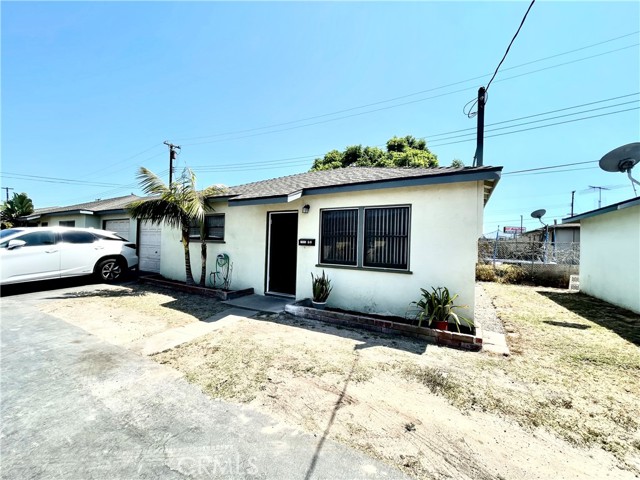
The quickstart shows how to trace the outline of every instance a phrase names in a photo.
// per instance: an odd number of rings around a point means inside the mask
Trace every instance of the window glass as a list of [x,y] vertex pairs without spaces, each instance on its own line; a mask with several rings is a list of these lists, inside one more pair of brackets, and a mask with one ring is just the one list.
[[66,243],[81,244],[85,244],[92,243],[96,240],[92,233],[82,231],[69,231],[65,232],[62,232],[62,241]]
[[353,209],[347,210],[326,210],[322,211],[321,230],[321,263],[348,265],[357,265],[357,247],[358,225],[358,210]]
[[206,234],[206,239],[224,240],[225,214],[219,214],[215,215],[205,216]]
[[34,246],[51,245],[55,244],[55,234],[50,231],[40,231],[36,232],[31,232],[16,238],[26,242],[25,246]]
[[363,266],[402,269],[408,269],[409,211],[409,207],[394,207],[390,208],[365,208],[364,242],[365,248]]
[[23,230],[17,229],[7,229],[3,230],[0,230],[0,239],[7,237],[14,234],[18,233]]
[[75,227],[75,220],[70,220],[72,221],[59,221],[59,226],[71,227]]
[[[209,215],[205,216],[205,239],[214,240],[224,240],[225,214],[216,214],[214,215]],[[191,221],[189,233],[190,238],[200,238],[200,224],[196,221]]]

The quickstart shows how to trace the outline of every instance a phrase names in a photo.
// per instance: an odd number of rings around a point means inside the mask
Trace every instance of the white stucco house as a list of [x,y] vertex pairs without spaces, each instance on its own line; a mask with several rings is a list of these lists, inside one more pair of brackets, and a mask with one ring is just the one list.
[[[319,274],[324,270],[332,282],[334,288],[327,304],[333,307],[370,313],[404,315],[409,303],[420,298],[420,288],[446,286],[453,293],[460,294],[459,303],[470,306],[466,316],[473,316],[477,241],[482,231],[484,207],[500,178],[501,167],[458,168],[379,168],[357,167],[305,173],[231,187],[223,195],[214,198],[214,210],[207,215],[207,272],[216,271],[216,255],[227,254],[232,265],[231,290],[253,288],[256,294],[278,295],[299,299],[312,297],[310,273]],[[162,232],[160,273],[167,278],[185,281],[184,259],[179,230],[163,227]],[[200,242],[197,235],[191,243],[191,261],[194,274],[200,271]]]
[[580,291],[635,312],[640,313],[640,198],[635,198],[565,219],[562,223],[572,223],[579,222],[581,226]]

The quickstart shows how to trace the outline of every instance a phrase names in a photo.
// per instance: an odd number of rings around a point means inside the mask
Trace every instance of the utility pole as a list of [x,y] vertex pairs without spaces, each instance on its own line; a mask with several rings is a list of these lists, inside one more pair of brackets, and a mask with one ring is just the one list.
[[169,186],[170,186],[172,182],[173,172],[173,161],[176,157],[176,149],[180,151],[181,147],[177,145],[175,145],[167,141],[162,142],[169,147],[169,166],[170,164],[169,173]]
[[2,187],[6,192],[6,200],[8,203],[9,199],[9,190],[15,190],[12,188],[6,187]]
[[478,97],[477,134],[477,145],[475,158],[476,160],[475,166],[483,166],[483,152],[484,130],[484,119],[485,99],[485,95],[486,91],[484,87],[480,87],[478,91]]
[[598,208],[601,208],[601,194],[602,190],[610,190],[609,188],[598,186],[589,186],[590,189],[596,190],[596,188],[599,192],[599,195]]
[[571,217],[575,216],[574,215],[574,198],[576,190],[575,192],[575,190],[571,192]]

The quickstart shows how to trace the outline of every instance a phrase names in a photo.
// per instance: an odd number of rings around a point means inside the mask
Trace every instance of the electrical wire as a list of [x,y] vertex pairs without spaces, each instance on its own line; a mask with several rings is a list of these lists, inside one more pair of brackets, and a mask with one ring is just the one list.
[[[638,110],[640,107],[635,107],[633,108],[625,109],[612,112],[609,112],[597,115],[593,115],[581,118],[552,123],[550,124],[533,127],[507,132],[484,136],[485,138],[489,138],[507,135],[554,126],[564,124],[595,118],[616,114],[636,110]],[[432,148],[449,145],[467,142],[476,140],[472,138],[470,139],[460,140],[452,142],[441,143],[429,146]]]
[[495,70],[484,91],[488,91],[492,82],[497,74],[500,67],[506,58],[509,52],[511,47],[519,33],[530,11],[536,0],[532,0],[515,34],[511,40],[503,56]]
[[[178,139],[183,141],[196,140],[241,134],[279,127],[340,114],[402,99],[458,85],[486,77],[486,74],[468,79],[384,100],[332,112],[264,126],[193,137],[182,137]],[[634,47],[640,45],[636,43],[620,48],[550,66],[495,81],[500,82],[554,68],[582,61]],[[546,60],[554,58],[597,46],[636,34],[638,31],[576,49],[546,57],[504,69],[503,72]],[[469,87],[463,89],[396,105],[328,120],[333,121],[402,106],[437,98],[477,88]],[[187,143],[183,145],[196,145],[215,142],[209,142]],[[255,135],[249,135],[233,138],[228,140],[247,138]],[[283,129],[265,133],[275,133],[290,130]],[[308,124],[303,126],[315,125],[326,121]],[[289,129],[302,128],[302,126],[297,126]],[[477,100],[475,99],[467,103]]]

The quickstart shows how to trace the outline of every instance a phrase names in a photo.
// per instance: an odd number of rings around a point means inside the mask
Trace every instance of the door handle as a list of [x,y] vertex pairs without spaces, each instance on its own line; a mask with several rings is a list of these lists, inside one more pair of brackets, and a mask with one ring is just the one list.
[[94,249],[99,250],[104,249],[104,246],[98,246],[94,247]]
[[45,253],[54,253],[58,251],[58,249],[54,249],[50,250],[46,250]]

